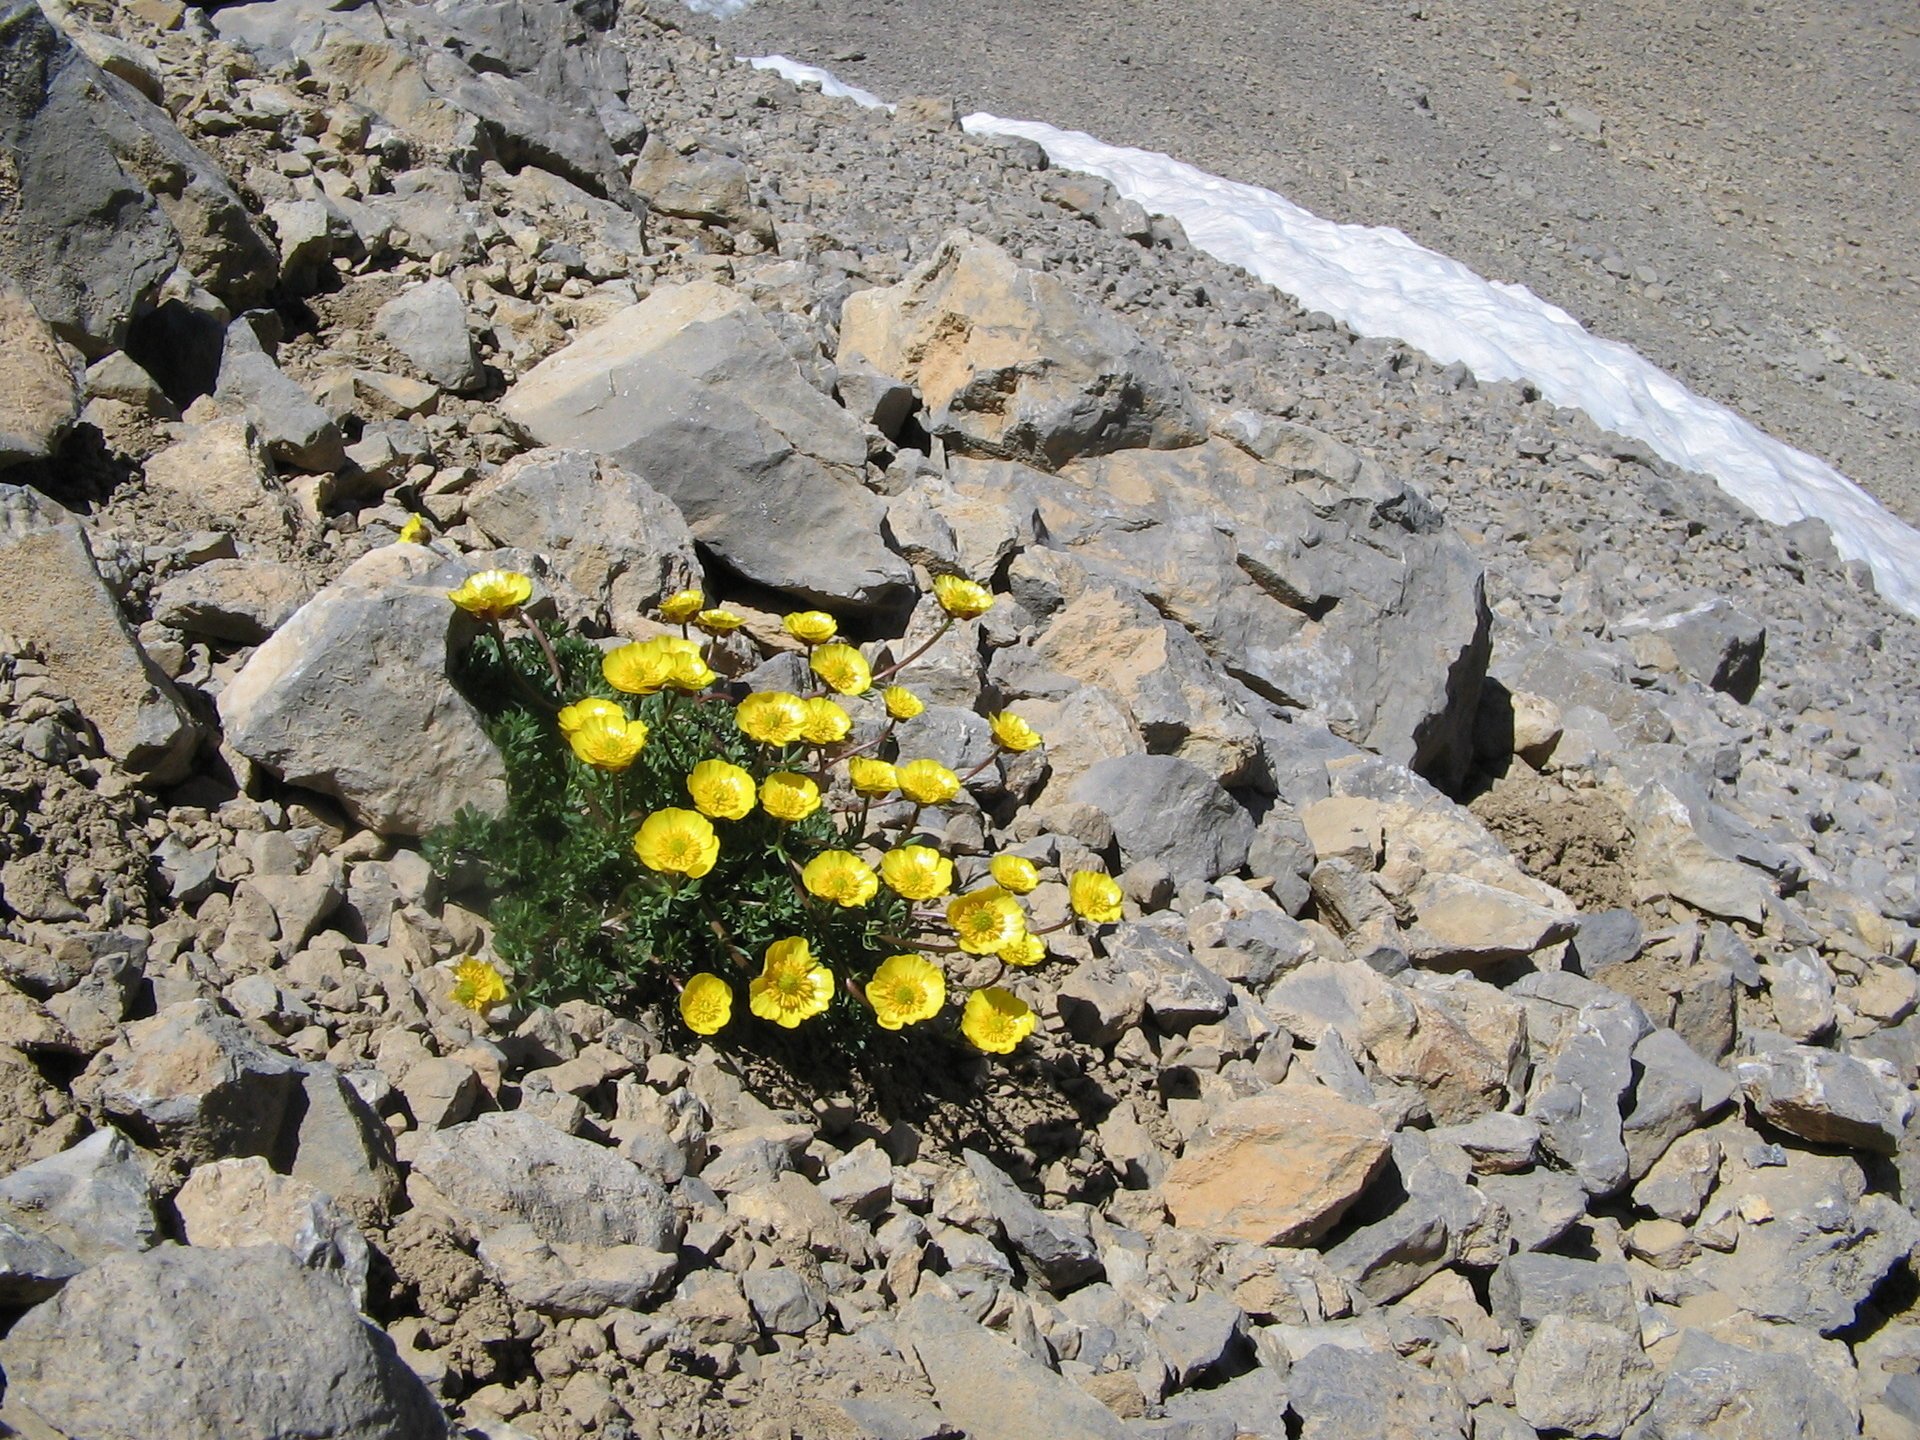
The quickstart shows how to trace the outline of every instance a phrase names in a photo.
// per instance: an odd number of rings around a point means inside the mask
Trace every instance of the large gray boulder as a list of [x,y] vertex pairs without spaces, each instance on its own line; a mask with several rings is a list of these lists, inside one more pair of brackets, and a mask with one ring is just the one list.
[[460,394],[483,387],[486,377],[470,333],[466,304],[452,283],[443,278],[435,278],[408,289],[381,307],[375,317],[375,333],[402,354],[430,381]]
[[1793,1353],[1769,1353],[1725,1343],[1700,1330],[1688,1329],[1681,1336],[1656,1399],[1636,1435],[1643,1440],[1809,1440],[1857,1433],[1851,1404],[1819,1366]]
[[1153,860],[1165,866],[1176,882],[1215,879],[1244,865],[1255,829],[1251,817],[1206,771],[1184,759],[1166,755],[1128,755],[1100,761],[1073,783],[1066,795],[1070,801],[1091,805],[1109,817],[1126,866]]
[[162,1235],[153,1210],[150,1183],[128,1140],[109,1125],[64,1151],[19,1168],[0,1182],[0,1213],[22,1226],[33,1228],[89,1264],[112,1253],[144,1251],[158,1244]]
[[172,682],[144,652],[100,574],[82,528],[75,517],[30,489],[0,484],[0,570],[9,582],[0,588],[0,631],[30,647],[97,730],[108,755],[130,772],[158,785],[184,779],[202,734]]
[[116,76],[108,75],[81,54],[30,0],[10,0],[0,7],[0,71],[9,81],[0,92],[0,152],[10,156],[5,224],[0,224],[0,270],[15,275],[54,330],[93,358],[121,345],[130,320],[146,307],[174,267],[182,263],[212,291],[234,304],[262,297],[277,276],[277,257],[215,165],[182,136],[165,112]]
[[359,822],[384,834],[421,835],[449,821],[464,804],[496,812],[506,802],[505,766],[474,710],[448,679],[448,658],[469,637],[472,623],[446,599],[470,568],[423,547],[400,545],[374,550],[354,563],[260,646],[219,698],[228,743],[293,784],[336,796]]
[[241,408],[270,455],[297,469],[315,473],[332,473],[345,463],[344,439],[332,416],[284,373],[263,346],[250,323],[242,318],[228,327],[216,388],[218,399]]
[[597,451],[637,474],[677,504],[699,542],[750,580],[841,610],[887,608],[905,598],[911,577],[906,563],[880,540],[884,503],[862,485],[867,446],[858,423],[806,380],[764,314],[741,294],[708,281],[656,290],[646,301],[582,335],[521,378],[502,403],[506,413],[544,445]]
[[838,363],[908,381],[918,386],[934,432],[960,453],[1014,459],[1052,470],[1076,457],[1141,446],[1164,448],[1197,444],[1205,435],[1204,420],[1176,371],[1164,355],[1116,317],[1076,296],[1052,275],[1020,266],[1003,249],[958,231],[945,239],[929,260],[898,285],[851,295],[843,309]]
[[611,461],[580,450],[540,449],[516,457],[466,495],[467,518],[496,544],[524,546],[547,556],[555,570],[556,600],[568,618],[630,634],[663,596],[701,584],[701,571],[691,532],[676,506],[643,479]]
[[169,1247],[136,1256],[115,1256],[68,1282],[59,1296],[24,1315],[0,1346],[7,1381],[6,1416],[22,1410],[63,1434],[106,1440],[274,1440],[295,1434],[322,1440],[388,1440],[401,1435],[427,1440],[446,1434],[439,1406],[382,1333],[360,1316],[339,1282],[303,1268],[290,1252],[276,1245],[219,1251]]

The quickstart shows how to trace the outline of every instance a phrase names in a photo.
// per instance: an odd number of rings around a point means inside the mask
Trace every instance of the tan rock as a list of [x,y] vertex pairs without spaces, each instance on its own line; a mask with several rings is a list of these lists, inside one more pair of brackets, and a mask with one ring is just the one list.
[[1315,1085],[1288,1085],[1225,1105],[1212,1119],[1210,1133],[1192,1143],[1170,1169],[1163,1189],[1167,1207],[1177,1225],[1261,1244],[1299,1245],[1313,1241],[1330,1229],[1383,1168],[1389,1151],[1388,1131],[1378,1115]]
[[963,233],[948,236],[930,260],[897,286],[857,293],[844,305],[839,364],[867,367],[917,384],[936,432],[958,451],[1015,459],[1053,469],[1077,456],[1144,446],[1165,449],[1197,444],[1205,438],[1205,421],[1167,359],[1116,317],[1081,300],[1051,275],[1024,268],[1003,250]]
[[357,1298],[364,1298],[368,1259],[367,1244],[350,1217],[307,1181],[275,1173],[263,1157],[218,1160],[195,1169],[173,1200],[187,1244],[203,1248],[236,1248],[270,1244],[288,1247],[306,1263],[337,1271]]
[[1377,863],[1383,846],[1383,808],[1373,801],[1351,796],[1335,796],[1312,803],[1301,811],[1301,820],[1318,859],[1345,859],[1360,869],[1373,869]]
[[295,527],[295,509],[280,485],[265,447],[248,420],[237,416],[208,421],[150,458],[143,469],[149,487],[170,493],[190,503],[207,522],[257,535],[289,535]]
[[80,397],[74,370],[55,338],[26,295],[10,283],[0,279],[0,470],[23,461],[49,458],[79,413]]

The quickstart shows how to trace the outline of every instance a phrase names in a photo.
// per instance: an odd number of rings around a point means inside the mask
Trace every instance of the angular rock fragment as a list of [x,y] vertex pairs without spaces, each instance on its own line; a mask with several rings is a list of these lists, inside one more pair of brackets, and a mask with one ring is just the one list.
[[61,352],[50,328],[40,318],[26,294],[0,276],[0,470],[24,461],[49,459],[80,412],[80,393],[73,367]]
[[0,1214],[60,1244],[84,1262],[91,1263],[113,1253],[142,1251],[157,1245],[163,1236],[154,1214],[149,1180],[126,1137],[108,1126],[58,1154],[26,1165],[0,1180]]
[[502,402],[506,413],[544,445],[598,452],[636,474],[675,502],[698,541],[747,578],[823,605],[868,610],[890,607],[905,597],[910,571],[879,539],[884,503],[862,486],[867,447],[857,422],[806,381],[764,314],[738,292],[707,282],[657,289],[644,303],[585,333],[522,377]]
[[1093,806],[1109,817],[1126,866],[1145,859],[1163,864],[1177,883],[1192,879],[1212,880],[1242,867],[1255,829],[1251,817],[1207,773],[1192,763],[1168,755],[1133,755],[1098,762],[1071,785],[1067,799]]
[[379,309],[374,320],[375,333],[407,358],[421,374],[436,385],[457,393],[468,393],[484,386],[485,374],[471,336],[466,305],[453,284],[438,277],[408,289]]
[[1913,1099],[1907,1091],[1863,1061],[1828,1050],[1806,1046],[1785,1046],[1737,1061],[1733,1067],[1742,1089],[1764,1120],[1815,1143],[1838,1144],[1891,1155],[1900,1141],[1913,1110]]
[[1083,1223],[1075,1217],[1039,1209],[997,1166],[976,1151],[965,1151],[964,1159],[991,1214],[1024,1262],[1034,1268],[1048,1289],[1061,1294],[1099,1275],[1102,1269],[1095,1247]]
[[219,698],[228,743],[291,783],[336,796],[358,821],[382,833],[420,835],[446,823],[464,804],[493,811],[505,803],[504,765],[473,709],[448,679],[449,656],[469,635],[472,623],[445,598],[470,568],[421,547],[398,545],[371,551],[347,569],[258,648]]

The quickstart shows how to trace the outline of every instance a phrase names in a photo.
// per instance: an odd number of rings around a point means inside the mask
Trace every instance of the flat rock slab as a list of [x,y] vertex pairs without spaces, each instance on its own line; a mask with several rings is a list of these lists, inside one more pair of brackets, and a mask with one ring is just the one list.
[[696,539],[749,579],[835,609],[884,609],[905,599],[912,576],[906,562],[880,541],[885,503],[862,485],[867,448],[860,424],[806,380],[766,316],[743,295],[709,281],[656,289],[647,300],[584,334],[526,374],[502,401],[503,411],[544,445],[597,452],[635,473],[678,505]]
[[1209,1134],[1192,1142],[1169,1171],[1162,1191],[1176,1224],[1259,1244],[1304,1245],[1326,1233],[1380,1172],[1390,1151],[1388,1130],[1375,1113],[1314,1085],[1289,1086],[1227,1104],[1212,1117]]
[[331,1440],[387,1440],[400,1435],[431,1440],[446,1433],[439,1406],[380,1331],[364,1320],[338,1282],[303,1269],[291,1254],[277,1246],[229,1250],[170,1248],[109,1259],[67,1283],[60,1295],[23,1316],[0,1346],[0,1360],[8,1379],[7,1412],[20,1406],[62,1433],[98,1440],[273,1440],[289,1435],[324,1436]]
[[26,295],[10,282],[0,278],[0,470],[24,461],[49,458],[80,412],[80,394],[73,367],[63,355],[50,328],[41,319]]

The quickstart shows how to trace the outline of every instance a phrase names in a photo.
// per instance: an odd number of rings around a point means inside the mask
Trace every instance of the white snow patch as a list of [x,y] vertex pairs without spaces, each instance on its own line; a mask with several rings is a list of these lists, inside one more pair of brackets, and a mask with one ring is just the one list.
[[754,0],[681,0],[686,8],[694,13],[711,17],[720,20],[727,20],[736,17],[750,7]]
[[[847,84],[824,69],[795,61],[785,56],[774,55],[761,57],[744,57],[753,68],[773,71],[796,85],[807,83],[815,85],[828,97],[847,99],[865,108],[882,109],[891,112],[897,108],[865,90]],[[733,3],[733,0],[717,0],[717,3]]]
[[[1401,340],[1444,364],[1460,361],[1483,381],[1527,379],[1554,404],[1584,409],[1602,427],[1640,440],[1669,462],[1708,476],[1762,518],[1779,525],[1814,516],[1828,524],[1841,556],[1868,562],[1881,595],[1910,614],[1920,615],[1920,534],[1824,461],[1775,439],[1724,406],[1700,396],[1623,344],[1600,338],[1523,286],[1488,281],[1452,258],[1422,247],[1396,229],[1339,224],[1320,218],[1271,191],[1209,174],[1159,153],[1109,145],[1081,132],[975,112],[961,121],[969,133],[1020,137],[1039,143],[1055,165],[1104,177],[1126,198],[1179,221],[1195,246],[1262,279],[1311,310],[1324,311],[1362,335]],[[817,68],[774,55],[749,62],[871,108],[894,108]]]

